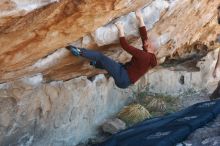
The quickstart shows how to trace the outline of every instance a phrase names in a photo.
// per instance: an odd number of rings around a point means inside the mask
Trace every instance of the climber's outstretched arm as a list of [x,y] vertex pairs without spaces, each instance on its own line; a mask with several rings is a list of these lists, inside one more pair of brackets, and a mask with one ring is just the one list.
[[120,22],[116,22],[118,23],[115,23],[116,28],[117,26],[118,32],[119,37],[125,37],[124,31],[124,27],[122,23]]
[[139,27],[141,27],[145,26],[144,20],[140,9],[138,9],[137,11],[136,9],[135,15],[136,13],[136,17],[138,21]]
[[128,44],[128,43],[125,38],[124,29],[123,24],[119,22],[114,24],[117,26],[115,27],[117,27],[120,39],[120,43],[122,48],[130,54],[134,56],[135,57],[139,57],[139,56],[142,52],[139,50]]
[[138,21],[139,26],[139,30],[143,45],[144,43],[144,42],[148,40],[147,32],[143,17],[140,9],[139,9],[135,12],[136,16],[136,17]]

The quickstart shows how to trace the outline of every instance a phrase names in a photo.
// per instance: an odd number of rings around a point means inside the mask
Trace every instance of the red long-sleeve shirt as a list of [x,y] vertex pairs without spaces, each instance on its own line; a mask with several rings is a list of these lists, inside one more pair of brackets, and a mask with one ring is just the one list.
[[[132,83],[134,83],[149,70],[150,66],[152,68],[157,65],[157,62],[155,54],[150,53],[144,50],[141,50],[129,45],[126,40],[125,37],[120,37],[120,43],[123,49],[128,52],[128,53],[132,55],[132,57],[130,61],[125,64],[125,68],[127,69],[129,77]],[[145,26],[141,27],[139,29],[142,41],[143,42],[148,39],[147,34],[147,32]]]

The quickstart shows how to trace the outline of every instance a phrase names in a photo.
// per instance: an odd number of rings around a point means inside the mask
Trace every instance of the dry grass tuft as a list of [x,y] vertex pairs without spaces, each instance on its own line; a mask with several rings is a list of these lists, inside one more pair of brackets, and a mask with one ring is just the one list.
[[150,118],[151,116],[148,110],[143,106],[139,104],[131,104],[133,105],[126,106],[118,115],[119,118],[124,121],[127,125],[131,125],[139,122],[142,121],[147,118]]

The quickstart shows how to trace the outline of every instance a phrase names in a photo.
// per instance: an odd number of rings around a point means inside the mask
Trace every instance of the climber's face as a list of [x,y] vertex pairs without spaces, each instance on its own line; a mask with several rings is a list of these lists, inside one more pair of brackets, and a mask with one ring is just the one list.
[[218,24],[220,24],[220,8],[218,11]]
[[155,53],[155,49],[151,41],[148,39],[149,40],[145,40],[143,45],[143,49],[148,52],[151,53]]
[[218,24],[220,24],[220,6],[219,4],[217,11],[218,9]]

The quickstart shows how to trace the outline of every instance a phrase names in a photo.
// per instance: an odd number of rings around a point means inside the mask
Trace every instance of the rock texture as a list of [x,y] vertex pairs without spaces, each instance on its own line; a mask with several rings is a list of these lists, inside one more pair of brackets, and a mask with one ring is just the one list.
[[[216,79],[212,77],[213,70],[215,66],[217,57],[218,57],[218,53],[219,49],[217,49],[217,50],[209,52],[206,56],[201,58],[202,59],[197,60],[195,56],[194,60],[190,60],[183,63],[173,64],[168,64],[171,65],[166,68],[161,67],[154,70],[151,70],[145,77],[145,81],[148,86],[148,90],[151,92],[156,93],[174,95],[179,95],[182,93],[191,92],[191,93],[203,90],[207,92],[208,93],[212,93],[215,88],[217,87],[218,81],[220,78],[218,74]],[[218,73],[219,75],[219,71],[218,69]]]
[[113,119],[110,119],[105,122],[102,126],[102,130],[107,133],[114,134],[120,131],[121,130],[122,130],[126,128],[126,124],[121,120],[117,118]]
[[76,78],[76,79],[65,82],[53,82],[49,84],[41,84],[42,78],[40,75],[33,78],[28,78],[11,83],[1,85],[0,90],[0,146],[17,146],[21,145],[30,146],[28,145],[37,146],[46,146],[50,145],[55,146],[57,145],[62,146],[72,146],[93,136],[98,132],[97,129],[104,121],[104,119],[119,112],[122,106],[132,100],[132,89],[121,90],[114,86],[114,83],[112,77],[108,80],[102,75],[98,75],[92,82],[85,77]]
[[[34,67],[27,68],[38,60],[50,54],[56,50],[72,42],[76,41],[89,33],[95,31],[99,27],[111,21],[112,19],[136,9],[142,5],[151,2],[148,0],[140,0],[136,1],[124,0],[112,0],[108,1],[98,0],[63,0],[57,3],[54,3],[31,12],[23,16],[19,16],[12,18],[4,17],[0,19],[6,20],[6,23],[1,24],[0,31],[0,42],[1,46],[0,57],[0,72],[2,81],[9,79],[15,78],[34,73],[46,71],[54,71],[50,68],[46,70],[42,70],[45,66],[39,68],[34,66]],[[82,64],[74,58],[68,53],[67,56],[60,60],[62,65],[56,65],[55,69],[60,69],[64,71],[62,74],[63,76],[67,70],[72,72]],[[81,75],[87,71],[80,70],[80,75]],[[57,75],[57,72],[53,73]],[[37,0],[33,2],[38,2]],[[67,79],[71,77],[66,77]]]
[[[114,22],[121,21],[125,26],[126,37],[132,45],[141,48],[136,19],[133,11],[141,6],[144,17],[149,33],[150,38],[159,49],[158,57],[161,61],[169,64],[189,58],[196,56],[201,58],[211,50],[220,46],[214,41],[220,29],[216,22],[216,10],[219,0],[112,0],[105,1],[101,0],[0,0],[0,84],[0,104],[0,145],[7,146],[29,145],[38,146],[72,146],[95,135],[98,127],[103,123],[104,119],[116,113],[128,102],[132,99],[133,92],[145,89],[147,82],[150,91],[166,93],[174,93],[187,90],[193,87],[197,89],[205,89],[210,86],[209,81],[211,70],[216,55],[208,54],[205,59],[208,58],[202,66],[203,61],[198,63],[199,58],[192,63],[177,66],[173,71],[158,68],[150,72],[134,86],[125,90],[121,90],[114,86],[112,78],[107,79],[103,75],[99,75],[94,78],[89,78],[104,71],[93,69],[85,59],[73,57],[64,47],[70,43],[78,46],[101,51],[118,61],[125,62],[131,57],[123,51],[118,43],[117,30],[113,24]],[[197,71],[192,73],[186,71]]]
[[[121,108],[129,102],[133,100],[133,94],[144,89],[148,86],[151,92],[174,94],[177,95],[185,92],[189,90],[198,91],[206,88],[208,84],[200,85],[201,81],[200,77],[205,80],[211,72],[209,67],[205,70],[210,72],[196,72],[194,77],[199,76],[199,78],[195,78],[195,80],[190,81],[190,74],[195,74],[193,73],[181,72],[181,75],[185,76],[185,84],[183,85],[179,83],[180,71],[172,71],[166,70],[166,74],[164,74],[164,69],[150,72],[139,81],[136,85],[124,90],[119,89],[115,86],[112,78],[107,79],[104,75],[99,75],[93,78],[87,79],[85,76],[67,81],[63,82],[63,81],[47,83],[43,83],[43,78],[40,74],[31,78],[26,78],[12,82],[0,84],[0,145],[6,146],[9,145],[15,146],[20,145],[45,146],[49,145],[70,146],[74,145],[80,142],[84,142],[97,134],[99,128],[104,122],[108,118],[119,112]],[[211,52],[208,55],[203,70],[216,57],[217,51],[215,53]],[[184,96],[182,96],[183,100],[193,105],[192,99],[188,99]],[[200,98],[198,95],[194,102],[198,102]],[[172,75],[172,79],[167,77],[168,73]],[[161,79],[160,84],[158,84],[157,78]],[[173,83],[177,86],[174,88]],[[166,81],[170,79],[170,83]],[[189,84],[193,82],[193,86]]]
[[[215,44],[216,35],[219,31],[219,27],[216,22],[216,7],[219,3],[218,0],[193,0],[175,0],[171,1],[163,0],[138,0],[134,1],[126,0],[112,0],[106,1],[98,0],[85,0],[81,1],[77,0],[45,1],[35,0],[31,1],[5,0],[0,3],[2,14],[0,18],[1,22],[0,29],[0,43],[1,47],[0,56],[0,82],[4,82],[25,76],[39,73],[43,73],[44,77],[47,81],[56,80],[64,80],[83,75],[91,76],[100,72],[88,67],[88,63],[83,60],[72,57],[69,52],[61,48],[72,42],[79,46],[106,51],[106,54],[123,62],[130,58],[124,54],[120,48],[117,41],[117,30],[110,22],[120,16],[124,16],[114,21],[122,21],[125,25],[126,31],[126,35],[136,46],[141,47],[140,40],[136,38],[138,36],[136,20],[133,13],[128,13],[144,5],[143,13],[147,27],[151,30],[149,34],[157,46],[160,46],[158,57],[170,56],[175,58],[184,57],[191,54],[215,48],[219,44]],[[27,13],[36,7],[44,5],[51,2],[51,4]],[[18,11],[27,8],[23,15]],[[10,13],[13,11],[18,12],[18,14]],[[31,7],[32,3],[35,7]]]

